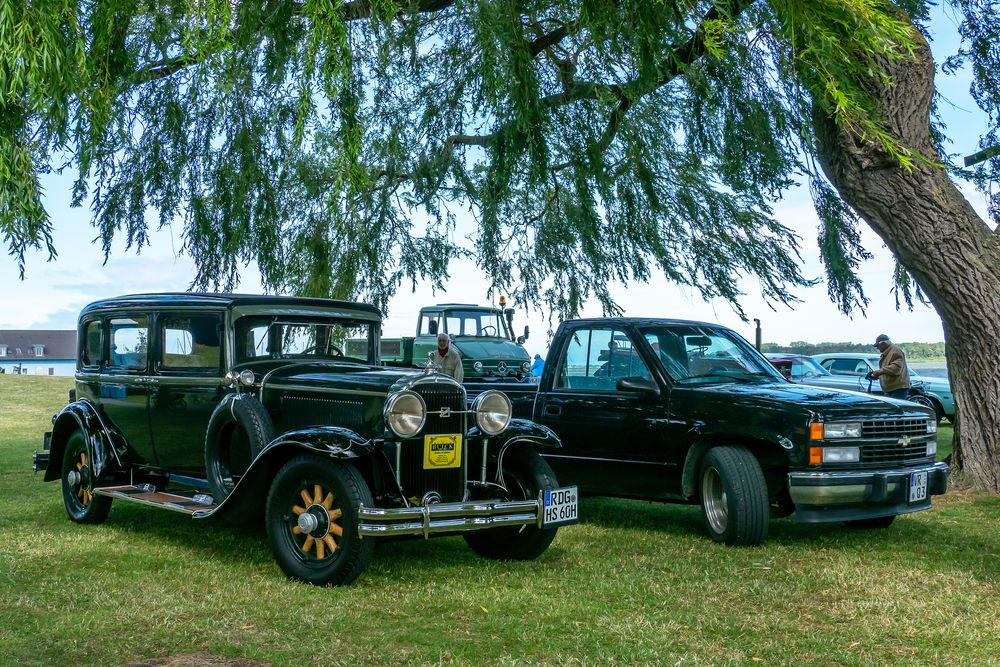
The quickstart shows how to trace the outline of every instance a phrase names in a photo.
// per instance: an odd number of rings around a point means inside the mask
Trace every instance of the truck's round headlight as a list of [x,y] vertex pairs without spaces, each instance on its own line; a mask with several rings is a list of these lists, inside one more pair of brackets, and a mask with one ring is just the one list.
[[483,365],[481,361],[475,361],[473,365],[473,369],[477,372],[481,372],[483,367]]
[[521,366],[522,367],[522,371],[526,373],[530,372],[530,364],[527,362],[523,362]]
[[403,391],[393,395],[388,399],[384,411],[385,421],[389,428],[399,437],[406,438],[416,435],[423,428],[426,418],[426,407],[422,397],[412,391]]
[[506,429],[510,422],[512,410],[510,401],[506,395],[498,391],[490,390],[479,395],[475,400],[472,407],[478,427],[487,435],[495,435]]

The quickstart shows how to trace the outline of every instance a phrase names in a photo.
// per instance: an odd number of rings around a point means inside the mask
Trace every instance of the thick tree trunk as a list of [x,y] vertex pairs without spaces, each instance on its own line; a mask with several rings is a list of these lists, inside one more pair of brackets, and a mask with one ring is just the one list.
[[[868,222],[920,284],[943,320],[949,372],[960,418],[955,434],[955,456],[952,461],[966,471],[976,485],[1000,494],[1000,238],[975,212],[943,169],[918,162],[910,172],[905,170],[881,147],[838,128],[825,113],[817,112],[815,119],[822,167],[843,198]],[[934,68],[929,48],[921,36],[913,30],[921,45],[914,60],[884,60],[883,65],[893,81],[888,85],[873,79],[869,88],[879,105],[886,127],[906,145],[934,161],[939,159],[931,141],[929,113],[934,87]],[[894,338],[905,340],[906,332],[893,332]]]

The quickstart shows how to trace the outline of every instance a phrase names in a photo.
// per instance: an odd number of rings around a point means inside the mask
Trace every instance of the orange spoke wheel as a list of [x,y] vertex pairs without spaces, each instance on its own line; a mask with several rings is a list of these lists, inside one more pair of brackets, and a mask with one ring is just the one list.
[[373,551],[374,538],[360,536],[358,519],[361,508],[374,506],[369,487],[361,473],[350,463],[311,454],[302,454],[291,459],[275,475],[268,495],[265,521],[270,545],[276,561],[288,576],[316,585],[343,585],[351,582],[366,568]]
[[62,480],[64,504],[70,519],[78,523],[100,523],[105,519],[110,508],[111,498],[94,494],[95,479],[93,465],[88,454],[86,438],[82,431],[76,431],[67,440],[63,455]]

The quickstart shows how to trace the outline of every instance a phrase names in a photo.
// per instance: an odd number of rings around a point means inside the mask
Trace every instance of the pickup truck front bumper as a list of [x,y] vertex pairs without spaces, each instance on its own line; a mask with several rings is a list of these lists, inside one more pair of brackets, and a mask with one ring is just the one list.
[[[796,520],[807,523],[820,523],[874,518],[914,512],[929,509],[932,496],[946,493],[950,468],[942,462],[897,468],[803,472],[788,472],[788,488],[795,507]],[[911,474],[927,472],[927,498],[911,503],[908,498]]]

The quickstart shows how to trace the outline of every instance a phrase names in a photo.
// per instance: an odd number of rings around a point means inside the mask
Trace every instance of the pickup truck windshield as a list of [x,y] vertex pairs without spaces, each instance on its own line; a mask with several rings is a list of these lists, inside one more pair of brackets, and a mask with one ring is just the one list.
[[243,317],[236,322],[236,352],[237,362],[265,359],[313,358],[326,360],[333,359],[374,363],[370,356],[371,345],[347,347],[348,338],[370,341],[372,335],[371,322],[356,320],[317,318],[290,319],[282,317]]
[[643,335],[669,376],[679,382],[732,382],[773,381],[783,378],[765,358],[741,338],[727,329],[678,324],[674,325],[659,325],[642,329]]

